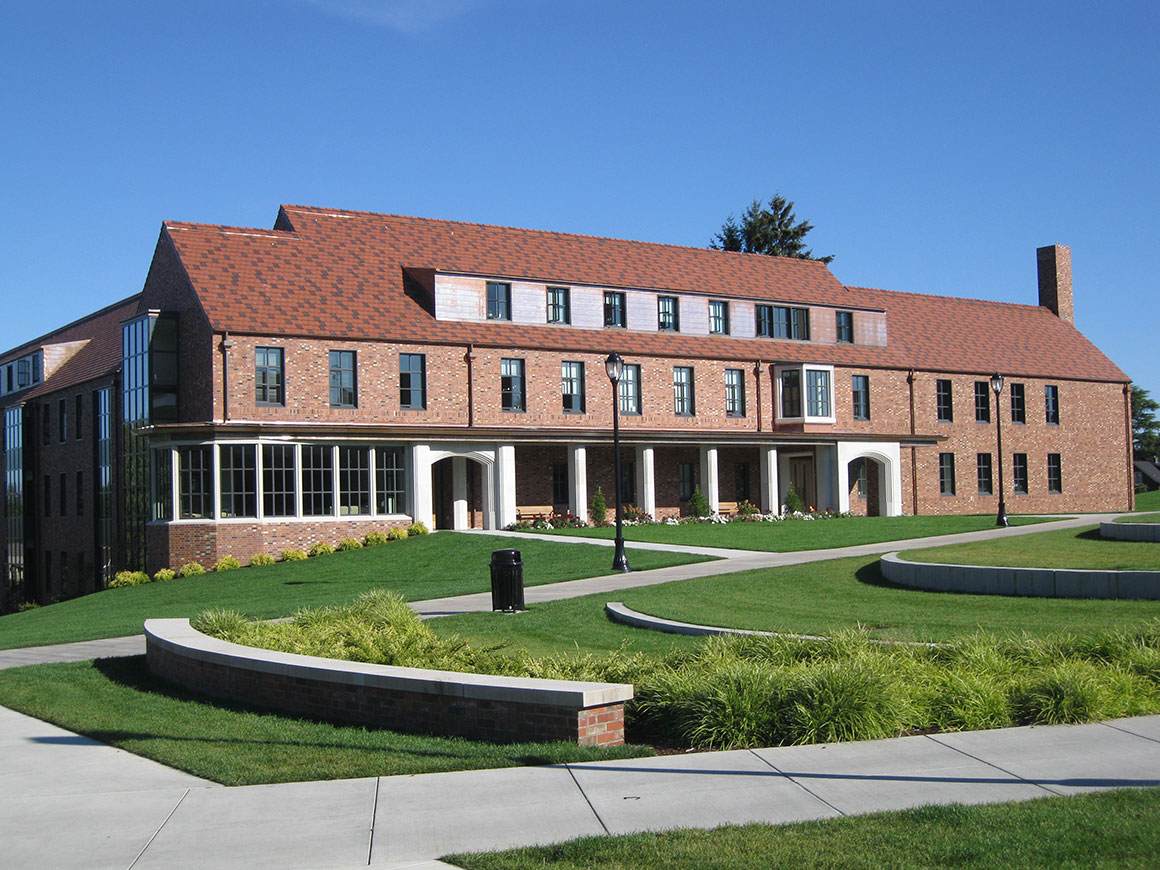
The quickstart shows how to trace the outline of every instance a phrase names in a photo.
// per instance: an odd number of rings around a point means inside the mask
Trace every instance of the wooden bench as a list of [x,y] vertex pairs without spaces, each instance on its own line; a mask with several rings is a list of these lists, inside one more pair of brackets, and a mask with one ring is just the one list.
[[532,521],[540,519],[548,519],[555,511],[554,506],[550,505],[535,505],[531,506],[521,506],[517,507],[517,521]]
[[731,516],[737,514],[738,505],[739,503],[735,501],[728,502],[724,501],[719,501],[718,509],[718,513],[723,516]]

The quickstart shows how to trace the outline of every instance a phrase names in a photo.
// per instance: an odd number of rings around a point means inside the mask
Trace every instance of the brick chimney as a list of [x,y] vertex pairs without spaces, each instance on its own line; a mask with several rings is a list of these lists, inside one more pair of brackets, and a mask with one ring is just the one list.
[[1037,248],[1039,305],[1047,308],[1064,320],[1074,324],[1074,320],[1070,248],[1062,245],[1055,245]]

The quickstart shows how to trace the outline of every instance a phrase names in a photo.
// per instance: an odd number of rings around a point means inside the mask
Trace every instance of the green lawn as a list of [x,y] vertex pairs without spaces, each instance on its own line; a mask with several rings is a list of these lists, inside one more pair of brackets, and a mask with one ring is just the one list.
[[1135,509],[1138,511],[1155,511],[1160,510],[1160,488],[1149,492],[1137,493],[1135,497]]
[[622,758],[654,754],[650,747],[630,746],[595,749],[564,742],[497,744],[462,739],[403,734],[392,731],[293,718],[208,699],[157,678],[149,672],[143,656],[74,663],[37,665],[0,671],[0,704],[94,739],[224,785],[236,785],[394,775]]
[[1127,790],[975,807],[953,805],[776,826],[765,825],[727,826],[710,831],[682,830],[611,837],[588,837],[557,845],[492,853],[448,856],[443,860],[471,870],[582,870],[634,870],[648,866],[673,870],[749,870],[753,868],[844,868],[862,870],[950,867],[977,870],[1010,867],[1061,870],[1068,868],[1141,868],[1157,866],[1157,832],[1160,828],[1160,789]]
[[1043,567],[1111,570],[1160,570],[1160,547],[1151,542],[1120,541],[1101,538],[1097,525],[1082,528],[1047,532],[996,541],[982,541],[903,552],[903,558],[916,561],[1013,567]]
[[1144,514],[1135,514],[1118,518],[1114,522],[1121,523],[1160,523],[1160,513],[1146,513]]
[[637,611],[687,622],[789,633],[829,634],[863,625],[875,638],[940,641],[976,632],[1051,634],[1064,630],[1077,633],[1137,625],[1160,617],[1160,601],[1053,599],[938,593],[895,587],[881,579],[877,557],[855,557],[688,580],[538,605],[518,618],[482,613],[445,617],[430,623],[438,633],[457,632],[479,644],[509,641],[539,654],[571,650],[596,651],[630,643],[633,650],[654,651],[687,641],[675,636],[615,625],[605,618],[602,605],[609,600],[621,600]]
[[[628,541],[780,552],[821,549],[993,529],[996,523],[993,515],[955,516],[854,517],[819,520],[790,520],[775,522],[694,523],[672,526],[661,524],[623,527],[624,538]],[[613,539],[616,531],[612,527],[566,529],[538,532],[545,535],[574,536]],[[1012,517],[1012,525],[1022,525],[1051,521],[1051,517]]]
[[[366,549],[311,559],[105,591],[44,607],[0,617],[0,649],[139,634],[145,618],[192,617],[209,607],[236,609],[254,617],[269,618],[289,615],[299,608],[347,602],[370,588],[386,587],[397,591],[410,601],[490,590],[489,564],[492,550],[517,546],[523,556],[525,585],[531,586],[611,573],[612,551],[606,547],[442,532]],[[630,551],[632,565],[639,570],[704,560],[700,557],[653,551]]]

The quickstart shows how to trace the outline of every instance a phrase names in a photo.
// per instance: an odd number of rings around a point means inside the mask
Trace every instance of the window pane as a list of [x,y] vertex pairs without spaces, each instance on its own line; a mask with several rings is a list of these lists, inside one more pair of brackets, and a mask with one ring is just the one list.
[[403,449],[397,447],[378,447],[376,451],[376,509],[378,514],[400,514],[406,512],[406,478]]
[[725,369],[725,383],[726,393],[725,400],[727,417],[745,417],[744,372],[740,369]]
[[263,511],[265,516],[274,517],[294,516],[296,512],[296,448],[292,445],[277,444],[262,446],[263,479]]
[[524,388],[524,359],[502,359],[501,364],[501,408],[506,411],[525,411]]
[[487,282],[487,306],[486,315],[488,320],[510,320],[510,285],[506,283],[494,282]]
[[846,311],[836,312],[836,338],[839,343],[852,343],[854,339],[853,334],[853,313]]
[[361,447],[339,447],[339,515],[365,515],[370,513],[370,482],[369,449]]
[[689,367],[674,367],[674,413],[678,415],[694,415],[693,369]]
[[178,476],[179,488],[179,518],[184,519],[198,519],[213,518],[212,452],[210,446],[196,446],[178,448],[179,472]]
[[796,418],[802,416],[801,392],[801,370],[793,369],[782,372],[781,380],[782,388],[781,394],[782,400],[782,418]]
[[400,354],[400,407],[404,409],[421,410],[425,409],[425,354]]
[[221,517],[257,517],[256,503],[256,447],[252,445],[224,445],[219,448],[221,498]]
[[570,288],[556,287],[548,287],[547,292],[547,322],[559,324],[570,324]]
[[284,405],[284,365],[283,348],[264,348],[260,347],[255,349],[255,366],[256,400],[258,404],[271,405]]
[[583,413],[585,409],[584,392],[584,368],[583,363],[575,362],[562,362],[562,405],[564,413]]
[[356,407],[356,357],[354,351],[329,351],[330,379],[330,407],[351,408]]
[[305,515],[319,516],[332,515],[334,503],[333,490],[333,452],[331,446],[321,446],[307,445],[302,447],[302,477],[303,511]]
[[830,375],[829,371],[807,370],[807,416],[830,417]]
[[621,413],[635,415],[641,413],[641,392],[640,383],[641,373],[640,366],[635,364],[626,364],[623,368],[622,375],[619,385],[620,409]]
[[990,423],[990,386],[988,381],[978,381],[974,383],[976,422]]

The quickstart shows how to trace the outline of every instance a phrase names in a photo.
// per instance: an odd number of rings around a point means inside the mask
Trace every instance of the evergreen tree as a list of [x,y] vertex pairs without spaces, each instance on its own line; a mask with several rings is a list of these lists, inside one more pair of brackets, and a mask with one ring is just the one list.
[[731,214],[723,224],[721,230],[710,243],[711,248],[728,251],[735,251],[805,259],[815,259],[827,264],[834,259],[834,255],[816,256],[805,246],[804,237],[815,227],[806,220],[798,221],[794,212],[794,203],[787,200],[779,194],[774,194],[766,207],[758,200],[754,200],[743,214],[740,225]]
[[1156,412],[1160,410],[1160,403],[1151,398],[1149,392],[1133,383],[1131,387],[1131,413],[1133,436],[1133,445],[1135,457],[1142,460],[1154,460],[1160,456],[1160,422],[1156,418]]

